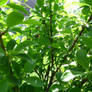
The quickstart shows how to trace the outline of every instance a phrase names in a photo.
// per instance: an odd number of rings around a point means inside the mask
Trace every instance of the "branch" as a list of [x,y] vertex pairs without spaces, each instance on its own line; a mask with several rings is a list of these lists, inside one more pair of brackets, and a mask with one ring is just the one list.
[[7,33],[9,28],[7,28],[3,33],[1,30],[0,35],[1,38],[5,33]]
[[0,32],[0,45],[1,47],[5,52],[6,55],[6,51],[3,41],[2,37],[7,31],[8,33],[8,27],[4,32]]
[[86,77],[84,80],[83,78],[79,86],[82,87],[84,83],[85,84],[88,80]]
[[3,42],[2,36],[0,36],[0,46],[5,52],[6,54],[6,50]]
[[[50,81],[48,85],[48,91],[53,82],[54,77],[56,73],[57,71],[58,73],[58,71],[62,65],[69,55],[70,52],[72,51],[76,44],[79,38],[82,34],[83,33],[85,28],[87,27],[83,26],[82,25],[82,29],[78,35],[73,42],[69,49],[67,54],[63,57],[62,62],[57,68],[56,71],[53,72],[50,78]],[[92,13],[87,22],[88,24],[92,19]],[[47,90],[46,92],[48,92]]]
[[40,79],[41,77],[41,76],[39,72],[35,69],[34,69],[37,74],[39,77]]

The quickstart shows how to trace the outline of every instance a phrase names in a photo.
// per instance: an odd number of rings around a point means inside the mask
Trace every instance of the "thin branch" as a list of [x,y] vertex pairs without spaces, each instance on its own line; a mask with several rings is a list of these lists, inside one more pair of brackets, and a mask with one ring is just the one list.
[[5,33],[7,33],[9,28],[7,28],[3,33],[1,30],[0,35],[1,38],[4,34],[5,36]]
[[[76,44],[79,38],[82,34],[84,31],[86,27],[84,26],[82,26],[82,29],[78,35],[73,42],[69,49],[67,54],[63,57],[62,63],[57,67],[56,71],[53,72],[50,78],[50,82],[49,82],[47,91],[45,92],[49,92],[48,91],[53,82],[54,77],[56,73],[57,71],[58,73],[58,71],[62,65],[69,55],[71,51],[72,51]],[[92,19],[92,15],[91,15],[88,20],[87,23],[89,23]]]
[[41,78],[41,76],[37,70],[35,68],[35,71],[40,78]]
[[6,51],[3,41],[2,36],[0,36],[0,46],[5,52],[6,55]]
[[[52,8],[51,10],[52,6],[51,2],[49,2],[50,8],[50,37],[51,49],[51,67],[49,64],[47,71],[46,76],[49,77],[48,74],[49,76],[50,69],[52,69],[54,65],[54,51],[52,46],[53,40],[53,35],[52,22],[52,16],[53,18],[52,12]],[[48,92],[51,85],[53,81],[54,70],[53,72],[52,70],[51,75],[48,85],[46,89],[46,92]],[[48,80],[47,79],[47,81],[48,81]]]

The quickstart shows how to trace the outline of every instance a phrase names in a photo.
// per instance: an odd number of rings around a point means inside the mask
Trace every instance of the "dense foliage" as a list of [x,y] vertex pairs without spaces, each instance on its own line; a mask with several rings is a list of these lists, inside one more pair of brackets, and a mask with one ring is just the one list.
[[[16,3],[12,0],[7,4],[7,0],[0,0],[0,92],[92,92],[92,0],[81,0],[78,2],[74,2],[70,4],[66,4],[67,0],[37,0],[37,2],[34,9],[30,8],[26,3],[27,0],[23,0],[26,1],[22,3],[18,2]],[[78,8],[74,10],[71,8],[70,10],[67,8],[73,5],[76,6],[77,4]]]

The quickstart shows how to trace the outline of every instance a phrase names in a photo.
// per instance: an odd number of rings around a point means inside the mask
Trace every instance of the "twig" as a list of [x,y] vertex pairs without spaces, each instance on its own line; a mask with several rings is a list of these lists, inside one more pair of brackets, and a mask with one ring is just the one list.
[[[56,71],[53,72],[50,78],[50,83],[49,81],[48,87],[46,92],[48,92],[49,89],[53,82],[54,77],[56,73],[57,71],[58,73],[58,71],[64,62],[67,58],[67,55],[68,57],[71,51],[72,51],[75,46],[75,45],[77,42],[79,38],[82,34],[83,33],[85,28],[87,27],[83,26],[82,25],[82,29],[78,35],[73,42],[69,49],[67,54],[63,57],[62,63],[57,67]],[[88,24],[92,19],[92,13],[87,22]]]

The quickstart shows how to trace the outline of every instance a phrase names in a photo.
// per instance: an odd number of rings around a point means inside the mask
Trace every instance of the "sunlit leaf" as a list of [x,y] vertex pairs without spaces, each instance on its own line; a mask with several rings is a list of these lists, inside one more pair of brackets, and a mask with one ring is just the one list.
[[28,14],[28,12],[22,5],[18,5],[14,3],[9,3],[8,6],[12,8],[22,12],[26,14]]
[[7,3],[9,1],[7,0],[0,0],[0,6],[1,6]]

